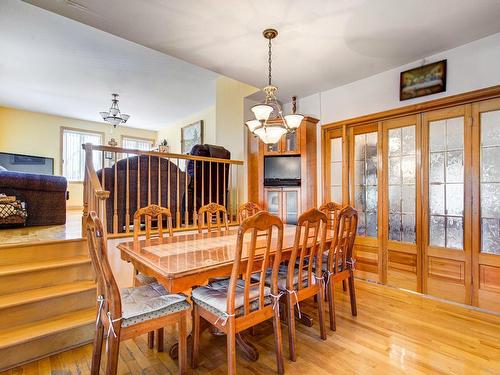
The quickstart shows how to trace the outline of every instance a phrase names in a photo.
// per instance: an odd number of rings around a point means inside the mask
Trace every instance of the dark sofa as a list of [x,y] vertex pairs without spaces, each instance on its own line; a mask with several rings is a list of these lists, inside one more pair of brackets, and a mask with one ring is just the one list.
[[[161,179],[160,183],[161,197],[161,205],[165,207],[170,207],[172,213],[173,225],[176,226],[176,212],[182,208],[177,206],[177,173],[179,176],[179,199],[183,198],[183,193],[185,190],[185,173],[178,168],[176,164],[164,158],[151,157],[149,162],[149,156],[135,156],[120,160],[116,163],[118,184],[117,185],[117,200],[118,234],[125,231],[126,218],[127,174],[127,159],[129,166],[129,212],[130,224],[133,224],[133,216],[137,209],[148,205],[148,178],[150,178],[151,190],[150,203],[158,204],[158,174],[159,170],[158,165],[160,159],[160,171]],[[104,169],[104,189],[110,191],[110,196],[107,201],[106,210],[107,228],[109,233],[113,233],[113,218],[114,208],[115,164],[112,167]],[[139,208],[137,198],[138,186],[137,182],[138,176],[138,161],[140,157],[140,193]],[[102,169],[97,172],[99,180],[102,181]],[[170,167],[170,180],[168,180],[168,170]],[[185,203],[181,199],[180,207]],[[169,189],[170,185],[170,196],[168,197]]]
[[14,195],[20,200],[25,202],[28,214],[26,226],[47,225],[56,225],[65,224],[66,218],[67,182],[66,177],[49,175],[37,174],[9,171],[0,171],[0,193],[8,195]]

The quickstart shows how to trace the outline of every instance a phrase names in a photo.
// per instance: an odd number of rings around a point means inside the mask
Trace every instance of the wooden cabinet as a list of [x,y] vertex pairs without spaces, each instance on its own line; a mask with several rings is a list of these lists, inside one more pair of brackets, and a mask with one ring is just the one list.
[[278,187],[274,188],[264,188],[264,200],[266,204],[264,207],[272,214],[280,217],[284,223],[291,224],[297,224],[298,217],[301,212],[300,205],[301,207],[300,196],[300,188],[298,187],[291,188],[287,187]]
[[[309,117],[305,117],[300,126],[294,133],[286,134],[275,145],[265,145],[256,137],[248,132],[248,200],[257,203],[273,214],[280,216],[284,222],[291,224],[296,223],[298,216],[304,211],[313,207],[317,207],[317,177],[316,152],[317,148],[316,137],[316,126],[319,120]],[[295,155],[300,156],[301,174],[301,185],[297,187],[264,187],[264,156],[278,156],[280,155]]]

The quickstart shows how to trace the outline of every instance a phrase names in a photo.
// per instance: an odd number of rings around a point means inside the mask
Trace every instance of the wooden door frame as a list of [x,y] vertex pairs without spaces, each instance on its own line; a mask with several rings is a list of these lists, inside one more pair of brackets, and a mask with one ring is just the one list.
[[[471,224],[471,212],[472,208],[471,201],[471,135],[472,129],[471,104],[463,105],[445,108],[432,111],[428,111],[422,114],[422,171],[423,175],[422,184],[422,225],[423,223],[422,238],[423,272],[422,289],[424,293],[428,293],[428,275],[429,271],[428,262],[428,257],[432,255],[464,262],[464,272],[465,294],[464,303],[471,304],[472,267],[471,236],[472,229]],[[463,250],[450,250],[446,248],[434,247],[429,245],[429,174],[429,136],[428,131],[430,122],[448,118],[453,118],[457,117],[464,117],[464,206],[463,229]]]
[[341,126],[341,127],[330,129],[322,133],[322,147],[323,161],[322,165],[323,177],[323,203],[331,201],[330,187],[331,177],[331,150],[330,143],[331,139],[342,138],[342,202],[336,202],[345,205],[350,203],[349,184],[349,144],[347,134],[347,126]]

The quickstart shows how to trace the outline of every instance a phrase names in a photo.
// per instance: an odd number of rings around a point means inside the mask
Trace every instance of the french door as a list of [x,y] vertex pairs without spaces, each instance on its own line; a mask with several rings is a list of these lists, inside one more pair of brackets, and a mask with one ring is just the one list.
[[324,135],[323,142],[325,146],[324,153],[324,167],[323,171],[324,175],[323,181],[324,197],[324,202],[333,201],[340,204],[349,204],[348,176],[349,172],[348,165],[348,148],[347,144],[346,127],[342,128],[334,129],[329,131]]
[[355,242],[354,251],[357,262],[356,269],[356,276],[374,281],[383,282],[383,261],[381,244],[382,236],[382,215],[379,215],[379,207],[382,207],[382,192],[379,188],[379,180],[382,174],[381,156],[382,152],[382,142],[379,142],[379,134],[381,134],[381,122],[350,128],[350,145],[349,149],[350,171],[350,202],[358,210],[358,230]]
[[461,303],[471,304],[471,284],[472,280],[471,253],[471,157],[471,105],[466,105],[428,112],[422,115],[423,134],[422,155],[424,176],[423,181],[423,257],[423,289],[425,293]]
[[473,104],[472,110],[473,114],[472,161],[474,171],[473,175],[473,226],[472,230],[473,268],[473,304],[480,307],[500,312],[500,98]]
[[389,120],[383,122],[383,197],[382,216],[383,230],[384,282],[390,285],[415,291],[422,291],[421,272],[422,271],[420,245],[421,199],[417,199],[420,195],[420,160],[417,156],[420,145],[420,116],[413,115]]

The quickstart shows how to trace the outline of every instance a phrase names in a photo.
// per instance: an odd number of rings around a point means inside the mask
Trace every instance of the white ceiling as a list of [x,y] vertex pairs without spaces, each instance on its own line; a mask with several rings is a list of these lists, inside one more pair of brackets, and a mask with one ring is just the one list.
[[102,121],[98,112],[108,110],[111,103],[111,93],[120,93],[120,109],[131,116],[127,125],[151,130],[158,129],[215,104],[215,81],[218,75],[212,72],[178,59],[17,0],[0,0],[0,105],[94,121]]
[[263,28],[276,27],[280,34],[275,42],[273,55],[274,83],[280,87],[283,100],[294,94],[302,96],[357,80],[469,42],[500,31],[500,0],[269,0],[183,0],[179,1],[157,0],[26,0],[31,3],[140,44],[261,88],[266,84],[267,45],[261,34]]

